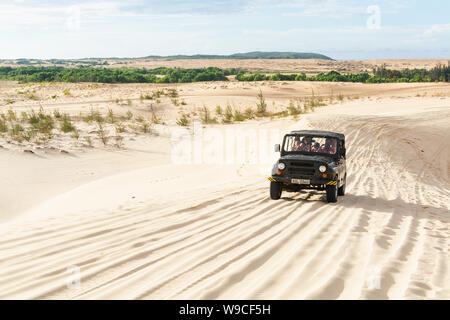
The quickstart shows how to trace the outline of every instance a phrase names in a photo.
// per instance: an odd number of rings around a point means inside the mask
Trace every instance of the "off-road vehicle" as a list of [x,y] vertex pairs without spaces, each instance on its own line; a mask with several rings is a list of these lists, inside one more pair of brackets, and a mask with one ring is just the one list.
[[272,170],[272,175],[268,178],[270,182],[270,195],[271,199],[277,200],[281,198],[282,191],[293,192],[297,192],[304,189],[326,190],[326,198],[327,202],[336,202],[338,197],[345,195],[346,180],[347,176],[346,171],[346,160],[345,137],[343,134],[325,131],[305,130],[300,131],[293,131],[285,135],[281,147],[279,144],[275,145],[275,152],[280,152],[280,158],[275,164]]

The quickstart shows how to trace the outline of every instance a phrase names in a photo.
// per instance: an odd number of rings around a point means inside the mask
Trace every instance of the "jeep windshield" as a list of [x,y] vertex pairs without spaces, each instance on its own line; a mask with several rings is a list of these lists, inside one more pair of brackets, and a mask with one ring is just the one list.
[[337,151],[337,138],[325,137],[304,136],[300,135],[287,135],[284,140],[283,149],[284,153],[309,154],[314,154],[335,155]]

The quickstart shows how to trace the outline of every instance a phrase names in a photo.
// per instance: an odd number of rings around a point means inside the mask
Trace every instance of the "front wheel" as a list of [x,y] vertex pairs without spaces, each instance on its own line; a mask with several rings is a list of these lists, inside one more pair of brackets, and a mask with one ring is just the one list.
[[270,184],[270,198],[273,200],[277,200],[281,198],[282,190],[281,184],[277,182],[271,181]]
[[338,189],[336,185],[328,185],[326,188],[326,198],[328,203],[333,203],[337,202],[338,194]]

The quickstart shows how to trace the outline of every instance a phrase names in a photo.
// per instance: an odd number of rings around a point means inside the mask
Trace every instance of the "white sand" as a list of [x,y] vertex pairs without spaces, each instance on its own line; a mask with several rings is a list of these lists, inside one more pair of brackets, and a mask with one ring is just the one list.
[[[269,200],[267,176],[255,165],[175,165],[170,162],[170,138],[163,136],[140,141],[125,151],[97,151],[74,155],[26,155],[0,149],[1,202],[0,249],[0,298],[38,299],[176,299],[180,298],[199,299],[401,299],[450,299],[450,215],[450,152],[450,99],[437,97],[392,99],[380,94],[384,99],[357,100],[322,108],[298,121],[287,119],[257,121],[227,126],[231,128],[263,128],[285,130],[305,128],[335,130],[346,134],[348,150],[348,193],[335,204],[326,204],[322,192],[285,193],[280,201]],[[81,284],[80,288],[67,286],[71,266],[80,267]],[[414,88],[409,95],[420,93],[420,88]]]

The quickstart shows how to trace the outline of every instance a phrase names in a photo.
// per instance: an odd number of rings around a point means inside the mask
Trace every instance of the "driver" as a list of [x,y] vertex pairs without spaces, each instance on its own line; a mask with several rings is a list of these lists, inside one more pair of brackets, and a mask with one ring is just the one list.
[[324,153],[335,154],[336,152],[336,139],[328,138],[327,137],[324,145],[323,145],[319,151],[319,152]]

